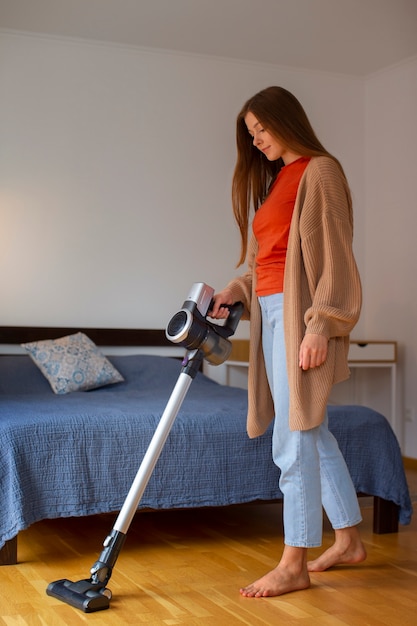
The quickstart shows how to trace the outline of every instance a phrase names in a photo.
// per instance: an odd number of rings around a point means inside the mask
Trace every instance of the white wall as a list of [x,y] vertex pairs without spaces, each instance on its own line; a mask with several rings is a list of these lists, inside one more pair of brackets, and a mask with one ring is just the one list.
[[417,288],[417,204],[415,186],[417,171],[417,59],[412,59],[368,78],[366,85],[366,237],[365,306],[362,320],[368,336],[381,339],[396,339],[399,343],[400,379],[403,402],[399,409],[405,417],[405,410],[409,409],[413,421],[404,423],[404,452],[406,456],[417,457]]
[[[239,241],[230,206],[230,183],[235,159],[234,128],[236,114],[247,97],[270,84],[282,84],[300,97],[323,143],[341,159],[351,184],[355,205],[355,248],[364,286],[364,310],[353,337],[370,339],[397,339],[400,344],[404,406],[417,411],[417,341],[414,328],[416,318],[415,277],[415,196],[411,188],[415,167],[417,93],[415,60],[363,80],[331,74],[298,71],[280,67],[58,39],[0,33],[0,212],[0,324],[132,327],[162,328],[181,304],[192,282],[202,280],[219,289],[235,272]],[[417,457],[417,422],[407,423],[405,455]],[[247,326],[242,324],[238,336],[247,336]]]
[[[230,186],[235,156],[235,118],[246,98],[270,84],[281,84],[294,91],[303,102],[321,138],[344,162],[359,206],[363,205],[364,189],[363,162],[363,83],[352,78],[293,71],[278,67],[193,56],[151,52],[124,47],[2,33],[0,37],[0,201],[2,221],[0,232],[0,262],[1,324],[113,326],[126,327],[163,327],[182,303],[192,282],[205,281],[218,290],[234,275],[240,240],[231,213]],[[247,334],[243,324],[240,333]]]

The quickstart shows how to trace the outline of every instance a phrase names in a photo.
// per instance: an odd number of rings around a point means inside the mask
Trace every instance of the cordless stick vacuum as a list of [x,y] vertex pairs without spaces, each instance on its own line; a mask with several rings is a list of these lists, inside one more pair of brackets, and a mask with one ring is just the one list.
[[222,364],[230,355],[232,345],[228,339],[235,331],[243,311],[243,305],[238,303],[228,308],[230,312],[225,324],[221,325],[207,320],[207,313],[210,309],[214,290],[204,283],[194,283],[182,308],[171,319],[166,330],[166,336],[171,342],[184,346],[187,350],[183,360],[179,377],[127,496],[110,534],[106,537],[101,554],[90,570],[91,578],[75,582],[65,579],[58,580],[49,584],[45,593],[87,613],[108,609],[113,594],[107,587],[112,571],[125,540],[126,535],[142,496],[190,385],[199,370],[204,359],[214,365]]

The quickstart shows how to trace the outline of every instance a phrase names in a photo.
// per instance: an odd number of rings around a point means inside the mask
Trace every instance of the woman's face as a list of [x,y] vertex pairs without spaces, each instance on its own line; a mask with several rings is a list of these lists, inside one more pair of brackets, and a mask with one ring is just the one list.
[[281,142],[268,132],[251,112],[248,112],[244,118],[249,133],[253,139],[253,145],[263,153],[269,161],[274,161],[280,159],[281,157],[286,165],[297,159],[300,155],[293,154],[285,148]]

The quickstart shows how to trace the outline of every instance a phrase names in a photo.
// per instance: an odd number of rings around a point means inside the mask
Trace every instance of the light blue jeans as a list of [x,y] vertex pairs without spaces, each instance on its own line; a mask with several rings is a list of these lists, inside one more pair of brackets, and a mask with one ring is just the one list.
[[273,462],[280,468],[281,473],[279,485],[284,497],[283,513],[284,525],[284,541],[286,545],[305,548],[320,546],[322,541],[323,506],[334,530],[354,526],[362,520],[357,497],[349,472],[336,440],[328,429],[328,418],[318,427],[304,431],[289,431],[289,397],[283,324],[283,293],[258,298],[262,313],[262,341],[268,379],[274,400],[275,416],[272,445]]

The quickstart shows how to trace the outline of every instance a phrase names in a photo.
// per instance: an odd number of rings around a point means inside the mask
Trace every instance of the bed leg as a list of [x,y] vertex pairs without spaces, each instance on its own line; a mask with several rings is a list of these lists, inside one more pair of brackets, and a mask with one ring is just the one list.
[[374,495],[373,533],[380,534],[393,533],[398,532],[398,515],[399,507],[394,503]]
[[0,550],[0,566],[5,565],[13,565],[17,564],[17,534],[15,537],[8,541],[4,545]]

